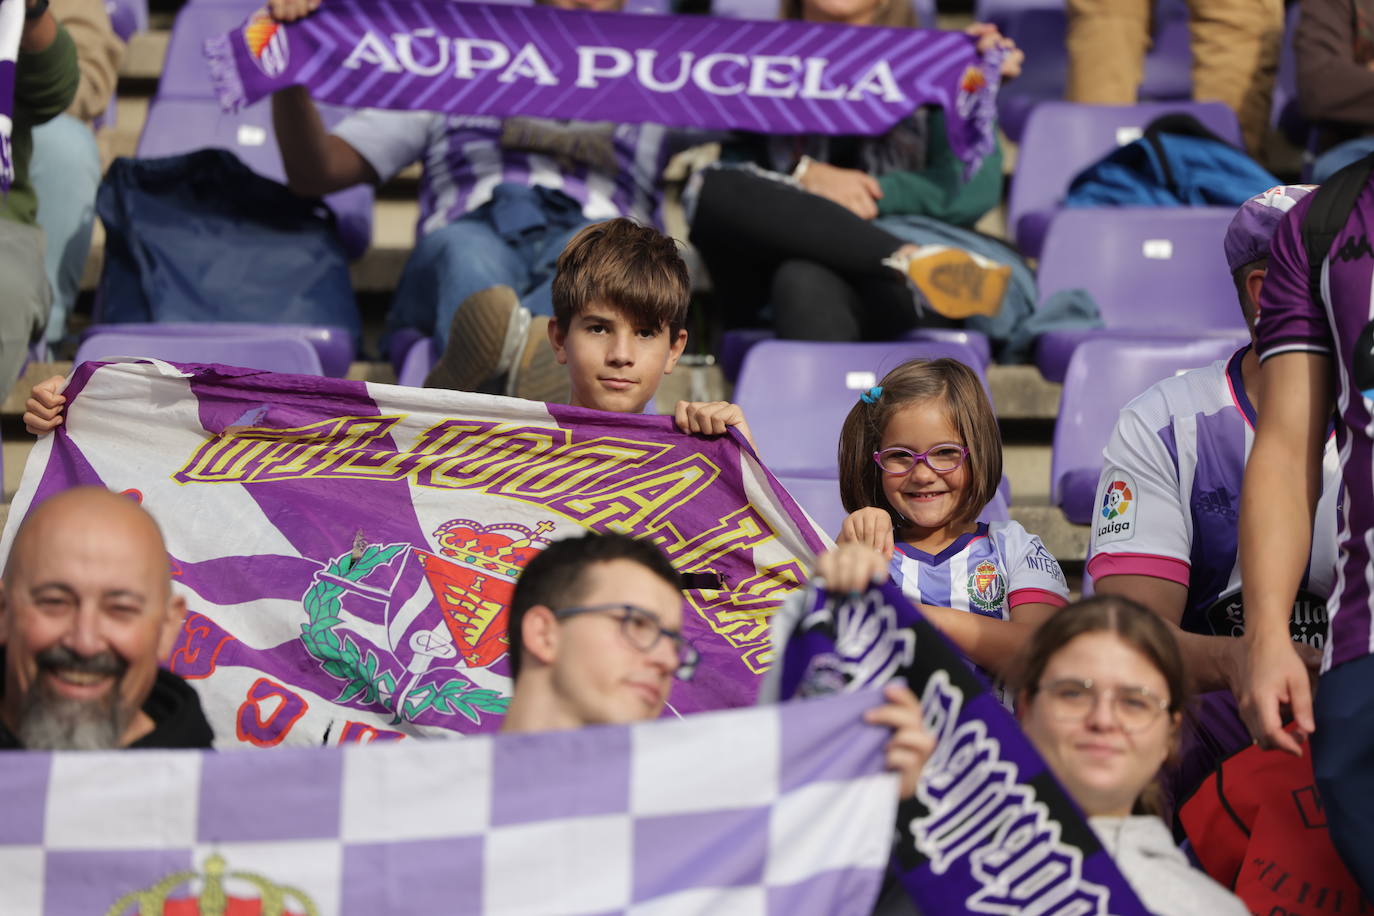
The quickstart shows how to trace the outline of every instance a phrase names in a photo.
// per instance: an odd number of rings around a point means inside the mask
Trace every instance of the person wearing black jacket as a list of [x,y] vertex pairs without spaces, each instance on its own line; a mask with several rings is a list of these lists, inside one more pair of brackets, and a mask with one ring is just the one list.
[[166,547],[155,521],[135,500],[93,486],[64,491],[39,504],[18,528],[0,586],[0,642],[4,648],[0,674],[0,747],[36,750],[88,750],[127,747],[174,748],[209,747],[214,737],[193,688],[158,665],[171,651],[185,615],[185,601],[172,593]]

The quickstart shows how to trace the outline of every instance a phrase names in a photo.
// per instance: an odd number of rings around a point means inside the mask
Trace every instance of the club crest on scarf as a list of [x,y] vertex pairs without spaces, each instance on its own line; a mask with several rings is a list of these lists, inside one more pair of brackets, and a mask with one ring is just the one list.
[[353,550],[324,565],[301,600],[309,621],[301,625],[301,642],[324,671],[343,684],[335,703],[357,703],[390,711],[394,723],[414,721],[430,710],[443,715],[460,715],[477,724],[487,715],[504,713],[508,699],[499,690],[482,685],[474,672],[491,667],[508,653],[507,610],[517,578],[525,563],[548,543],[544,537],[555,525],[543,520],[532,528],[512,523],[485,525],[469,519],[453,519],[436,528],[437,553],[407,544],[367,545],[360,533]]
[[[129,892],[117,900],[106,912],[105,916],[130,916],[148,914],[182,914],[189,916],[319,916],[319,908],[311,898],[299,889],[279,884],[259,874],[241,871],[228,871],[225,859],[220,854],[213,854],[206,860],[203,872],[180,871],[167,875],[149,887]],[[192,891],[190,885],[199,885],[199,891]]]
[[273,19],[265,7],[255,12],[242,31],[243,39],[253,61],[264,74],[270,77],[280,76],[285,70],[289,57],[288,38],[282,24]]

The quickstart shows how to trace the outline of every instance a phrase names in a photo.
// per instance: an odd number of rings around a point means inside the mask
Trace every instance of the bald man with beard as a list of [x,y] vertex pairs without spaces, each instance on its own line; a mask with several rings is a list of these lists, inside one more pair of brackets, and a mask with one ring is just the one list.
[[214,737],[195,692],[182,679],[158,666],[172,649],[185,614],[185,601],[172,593],[166,548],[156,522],[136,501],[99,488],[83,487],[65,491],[38,505],[21,524],[13,543],[0,587],[0,641],[3,645],[0,704],[0,749],[90,750],[126,747],[165,748],[209,747]]

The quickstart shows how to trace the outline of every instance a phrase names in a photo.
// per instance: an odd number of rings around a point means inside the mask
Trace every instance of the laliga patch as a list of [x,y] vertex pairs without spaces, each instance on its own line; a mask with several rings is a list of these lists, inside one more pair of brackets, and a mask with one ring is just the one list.
[[1127,540],[1134,536],[1137,510],[1137,490],[1132,476],[1117,468],[1112,468],[1109,472],[1094,521],[1096,544],[1101,544]]
[[262,8],[255,12],[251,19],[243,28],[243,39],[253,61],[263,73],[270,77],[276,77],[285,71],[289,56],[286,31],[283,24],[273,19],[266,9]]

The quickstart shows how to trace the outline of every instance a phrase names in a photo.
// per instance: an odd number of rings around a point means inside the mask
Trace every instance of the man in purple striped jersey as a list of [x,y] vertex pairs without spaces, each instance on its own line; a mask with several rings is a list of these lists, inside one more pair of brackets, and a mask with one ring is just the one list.
[[[1301,755],[1303,741],[1310,736],[1316,777],[1332,839],[1366,894],[1374,897],[1374,798],[1368,787],[1374,764],[1374,638],[1371,628],[1371,553],[1374,548],[1374,367],[1370,342],[1374,332],[1374,254],[1367,243],[1374,226],[1374,185],[1364,185],[1320,268],[1320,295],[1314,299],[1302,226],[1320,191],[1296,203],[1277,228],[1261,296],[1256,349],[1261,361],[1263,390],[1253,448],[1243,484],[1240,543],[1248,661],[1241,706],[1252,735],[1262,745]],[[1339,526],[1340,549],[1336,581],[1327,605],[1330,624],[1315,703],[1310,678],[1289,637],[1289,614],[1308,560],[1313,516],[1321,485],[1321,453],[1334,407],[1343,496]],[[1283,727],[1284,712],[1291,713],[1291,728]]]

